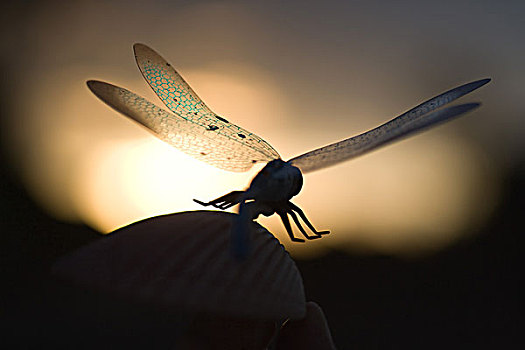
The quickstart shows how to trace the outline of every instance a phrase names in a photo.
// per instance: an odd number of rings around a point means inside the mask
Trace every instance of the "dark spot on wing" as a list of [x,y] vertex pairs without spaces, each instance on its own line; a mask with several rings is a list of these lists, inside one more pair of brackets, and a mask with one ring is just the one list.
[[256,163],[257,161],[256,160],[252,160],[252,163]]
[[224,118],[220,117],[221,116],[216,116],[216,118],[226,123],[229,123],[229,121]]
[[206,153],[202,152],[199,153],[204,156],[206,155]]
[[213,131],[218,129],[218,127],[214,125],[209,125],[207,130]]
[[243,139],[247,137],[243,134],[241,133],[240,133],[238,133],[238,136]]
[[170,63],[166,63],[167,66],[171,66]]

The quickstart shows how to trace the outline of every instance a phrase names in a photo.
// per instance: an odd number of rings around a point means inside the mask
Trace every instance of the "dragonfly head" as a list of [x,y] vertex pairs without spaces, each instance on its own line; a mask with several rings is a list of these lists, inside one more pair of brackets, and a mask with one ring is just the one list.
[[276,159],[271,161],[255,176],[250,185],[249,191],[254,199],[267,202],[276,202],[284,200],[288,200],[299,193],[303,184],[302,174],[298,168],[280,159]]

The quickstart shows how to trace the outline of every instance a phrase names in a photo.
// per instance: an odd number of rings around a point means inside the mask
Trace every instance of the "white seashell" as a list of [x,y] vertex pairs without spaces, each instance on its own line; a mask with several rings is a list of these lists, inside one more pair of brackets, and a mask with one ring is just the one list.
[[191,312],[200,312],[235,317],[276,320],[289,318],[298,319],[304,317],[306,311],[304,289],[301,276],[294,262],[277,239],[261,226],[255,223],[251,227],[250,238],[251,252],[245,260],[239,261],[233,257],[230,246],[230,228],[235,215],[230,213],[210,211],[196,211],[179,213],[150,218],[122,228],[62,258],[54,265],[53,272],[57,275],[80,284],[125,296]]

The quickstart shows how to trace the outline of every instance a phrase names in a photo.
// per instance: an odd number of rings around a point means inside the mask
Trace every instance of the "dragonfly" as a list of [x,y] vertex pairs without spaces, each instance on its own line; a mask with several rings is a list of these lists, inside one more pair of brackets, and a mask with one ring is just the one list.
[[[198,204],[224,210],[239,204],[238,217],[233,226],[235,250],[241,255],[246,243],[247,225],[261,215],[268,216],[277,214],[280,218],[292,242],[303,242],[320,238],[330,231],[318,231],[299,207],[291,202],[291,198],[299,193],[303,185],[303,174],[328,167],[359,156],[396,141],[455,118],[479,107],[481,103],[467,103],[458,105],[444,106],[455,100],[487,84],[490,78],[474,81],[454,88],[436,96],[383,124],[363,133],[325,146],[284,161],[273,147],[263,139],[213,112],[199,97],[173,66],[152,49],[144,44],[135,44],[133,48],[137,65],[146,81],[170,111],[166,111],[131,91],[105,82],[94,80],[87,81],[88,87],[95,95],[112,108],[142,125],[160,139],[191,156],[221,169],[236,172],[246,172],[256,163],[267,163],[244,191],[234,191],[207,202],[193,199]],[[290,224],[289,215],[304,238],[296,237]],[[304,228],[299,219],[306,225],[310,233]]]

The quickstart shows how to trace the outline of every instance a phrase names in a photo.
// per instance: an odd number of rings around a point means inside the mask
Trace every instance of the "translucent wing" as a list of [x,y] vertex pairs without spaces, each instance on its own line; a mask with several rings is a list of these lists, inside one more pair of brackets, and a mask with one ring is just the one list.
[[[219,132],[211,123],[205,126],[188,120],[180,116],[167,112],[134,93],[122,88],[106,83],[98,81],[88,81],[87,85],[94,94],[111,107],[141,124],[150,130],[157,137],[184,152],[198,159],[225,170],[241,172],[249,170],[255,162],[272,160],[276,157],[261,153],[260,148],[254,148],[245,143],[235,140],[231,137]],[[246,139],[251,138],[247,134]]]
[[431,126],[444,122],[469,111],[479,106],[479,104],[466,104],[447,108],[436,111],[430,112],[488,83],[491,79],[483,79],[454,88],[423,103],[386,123],[367,132],[336,143],[331,144],[296,157],[288,161],[293,165],[299,167],[302,172],[309,172],[337,164],[368,152],[402,137],[406,137]]
[[152,49],[142,44],[134,44],[134,51],[137,64],[145,79],[164,104],[172,111],[195,125],[199,125],[206,129],[213,128],[212,132],[220,135],[224,138],[229,138],[234,143],[238,143],[251,148],[260,154],[256,161],[265,161],[280,158],[279,154],[266,142],[261,138],[254,134],[230,122],[211,111],[171,65]]

